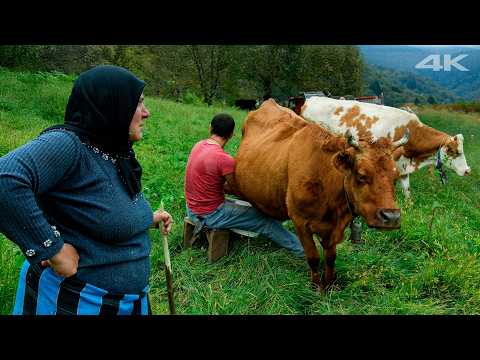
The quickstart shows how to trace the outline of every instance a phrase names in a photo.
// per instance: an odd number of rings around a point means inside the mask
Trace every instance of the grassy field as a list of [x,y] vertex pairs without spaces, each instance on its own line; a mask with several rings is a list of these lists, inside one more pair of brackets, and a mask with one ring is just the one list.
[[[228,111],[237,120],[237,130],[234,138],[225,149],[234,156],[240,140],[240,127],[247,113],[230,108],[181,104],[147,97],[145,101],[152,114],[146,125],[144,140],[135,147],[144,170],[144,191],[153,208],[159,207],[161,199],[176,222],[169,238],[174,278],[176,308],[178,314],[480,314],[480,122],[475,116],[423,108],[420,117],[425,123],[451,134],[463,133],[465,137],[465,151],[473,175],[462,179],[449,170],[449,185],[442,186],[439,179],[424,169],[411,176],[413,204],[406,204],[399,190],[398,201],[402,208],[402,229],[390,232],[381,232],[368,229],[364,231],[365,245],[354,245],[346,241],[337,247],[337,284],[325,295],[311,289],[307,262],[294,257],[265,239],[234,242],[229,256],[209,265],[205,248],[182,249],[184,207],[183,178],[189,151],[196,142],[208,135],[208,124],[215,112]],[[72,78],[60,75],[15,73],[0,69],[0,156],[33,138],[45,127],[63,121],[63,112],[72,84]],[[9,314],[13,307],[17,279],[23,256],[13,243],[0,235],[0,314]],[[151,237],[153,241],[151,287],[152,310],[154,314],[168,314],[168,307],[161,241],[158,231],[151,230]],[[432,220],[433,208],[437,208],[435,216]]]

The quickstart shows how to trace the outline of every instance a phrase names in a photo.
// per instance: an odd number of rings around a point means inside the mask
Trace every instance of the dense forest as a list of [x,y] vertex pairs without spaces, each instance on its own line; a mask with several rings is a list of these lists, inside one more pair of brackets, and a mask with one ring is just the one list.
[[[383,92],[386,105],[400,106],[406,103],[426,104],[449,103],[461,100],[460,88],[467,88],[469,84],[459,82],[454,89],[450,89],[438,79],[419,72],[405,71],[425,50],[404,46],[303,45],[256,45],[252,46],[230,45],[5,45],[0,47],[0,67],[37,72],[58,72],[75,75],[98,64],[112,64],[125,66],[147,82],[145,93],[187,103],[221,103],[232,105],[239,99],[264,99],[272,97],[283,103],[288,97],[304,91],[323,91],[334,96],[378,95]],[[463,75],[451,73],[448,79],[452,81]],[[397,69],[391,68],[392,64],[403,64]]]
[[21,70],[49,72],[54,71],[70,74],[77,74],[99,64],[112,64],[126,67],[148,83],[145,91],[147,95],[156,95],[184,102],[204,102],[210,105],[217,101],[232,105],[236,99],[262,99],[273,97],[281,101],[301,91],[327,91],[333,95],[361,95],[363,83],[363,61],[358,47],[347,45],[259,45],[251,46],[229,45],[56,45],[9,45],[0,47],[0,66]]
[[451,91],[443,87],[431,79],[411,72],[389,69],[369,64],[365,64],[364,71],[364,78],[363,93],[366,95],[378,95],[383,92],[385,105],[398,107],[406,103],[413,103],[417,105],[424,104],[450,103],[460,101],[460,97],[456,95]]

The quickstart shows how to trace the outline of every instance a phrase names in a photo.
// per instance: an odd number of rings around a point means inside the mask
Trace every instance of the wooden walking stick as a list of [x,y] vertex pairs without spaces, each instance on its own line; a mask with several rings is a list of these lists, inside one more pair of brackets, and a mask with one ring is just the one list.
[[[167,235],[163,235],[163,245],[165,264],[165,270],[167,286],[169,306],[170,314],[174,314],[176,313],[175,309],[173,289],[172,271],[169,252]],[[161,201],[160,210],[164,212],[164,206],[163,201]]]

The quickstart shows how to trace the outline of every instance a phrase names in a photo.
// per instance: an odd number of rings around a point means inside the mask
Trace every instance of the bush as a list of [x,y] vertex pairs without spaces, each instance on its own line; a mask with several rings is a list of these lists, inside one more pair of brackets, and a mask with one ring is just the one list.
[[39,61],[39,50],[40,46],[11,45],[2,45],[0,48],[0,66],[17,69],[33,69],[37,66]]
[[181,100],[181,102],[185,104],[199,105],[203,105],[204,103],[203,99],[194,93],[188,90],[182,95]]
[[439,104],[434,106],[435,109],[442,110],[446,110],[459,112],[470,113],[480,113],[480,102],[478,101],[472,101],[470,102],[463,102],[451,104]]

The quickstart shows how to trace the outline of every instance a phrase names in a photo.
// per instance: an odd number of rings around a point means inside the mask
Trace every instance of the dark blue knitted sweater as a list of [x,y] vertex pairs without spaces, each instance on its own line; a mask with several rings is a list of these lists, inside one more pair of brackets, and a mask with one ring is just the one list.
[[139,293],[148,283],[150,268],[149,254],[151,247],[148,231],[153,221],[153,212],[141,192],[133,201],[127,193],[118,175],[114,162],[108,155],[82,143],[74,133],[56,130],[45,133],[28,143],[0,158],[0,232],[17,244],[31,264],[48,259],[57,253],[65,242],[74,246],[79,254],[78,278],[108,291],[127,293]]

